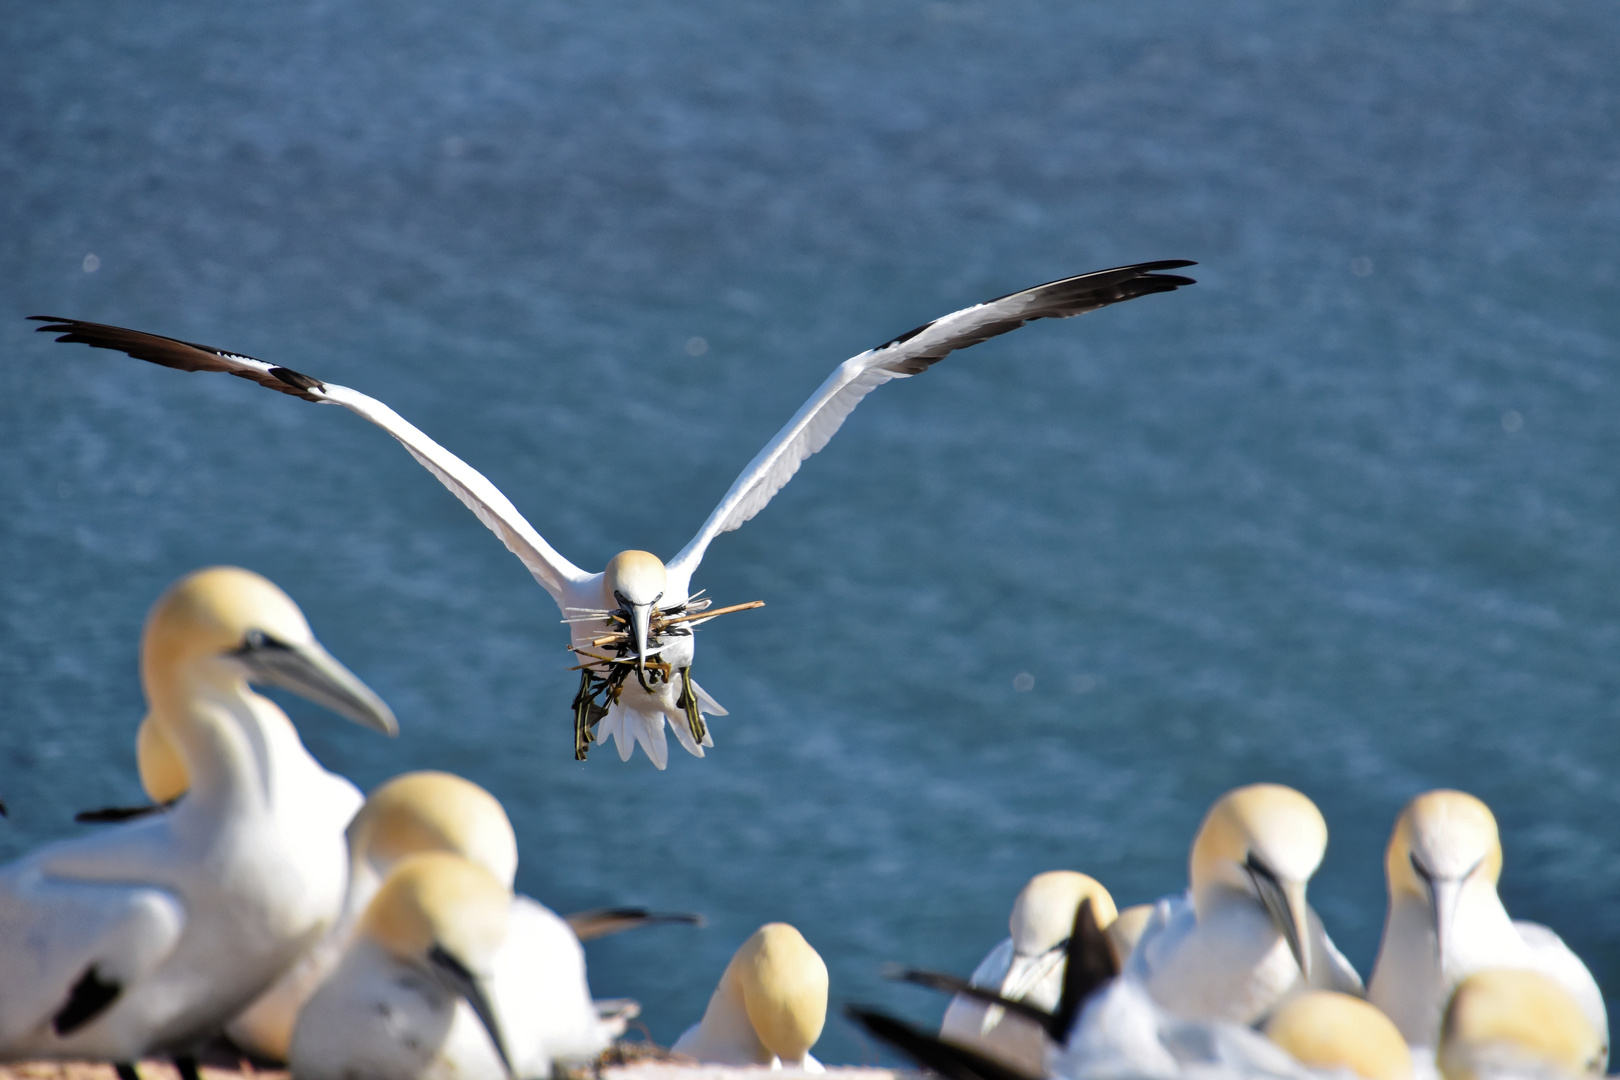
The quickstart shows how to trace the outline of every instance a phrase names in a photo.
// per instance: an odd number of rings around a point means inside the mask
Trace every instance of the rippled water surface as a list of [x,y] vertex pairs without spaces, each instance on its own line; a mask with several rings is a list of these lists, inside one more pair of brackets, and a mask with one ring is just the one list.
[[[641,999],[653,1034],[668,1041],[697,1016],[731,949],[763,920],[794,921],[829,961],[835,1000],[879,1001],[924,1018],[943,1003],[879,979],[884,960],[966,970],[1002,935],[1011,896],[1030,873],[1063,865],[1090,871],[1130,903],[1184,887],[1186,847],[1204,809],[1226,787],[1267,778],[1299,786],[1323,807],[1334,838],[1311,897],[1364,973],[1382,928],[1382,848],[1399,805],[1425,787],[1461,786],[1487,799],[1503,823],[1509,909],[1552,925],[1620,992],[1620,578],[1620,304],[1620,24],[1614,4],[1580,0],[659,4],[309,2],[258,6],[64,1],[18,6],[0,25],[0,597],[0,855],[73,833],[73,809],[135,798],[136,638],[144,611],[167,582],[200,564],[239,562],[286,586],[329,647],[395,706],[405,732],[391,743],[287,698],[312,750],[366,787],[410,767],[463,771],[505,801],[522,842],[521,886],[560,910],[626,902],[705,912],[709,929],[666,928],[590,946],[593,988]],[[673,555],[747,461],[837,361],[954,307],[1068,273],[1156,257],[1198,259],[1196,288],[1017,332],[877,392],[756,521],[716,542],[696,582],[722,601],[768,600],[703,632],[697,671],[725,706],[708,760],[571,760],[568,659],[555,608],[521,566],[391,440],[359,420],[220,377],[191,377],[31,336],[21,316],[43,312],[132,325],[252,353],[375,394],[491,476],[564,554],[593,569],[627,545]],[[820,1049],[837,1062],[871,1051],[835,1018]]]

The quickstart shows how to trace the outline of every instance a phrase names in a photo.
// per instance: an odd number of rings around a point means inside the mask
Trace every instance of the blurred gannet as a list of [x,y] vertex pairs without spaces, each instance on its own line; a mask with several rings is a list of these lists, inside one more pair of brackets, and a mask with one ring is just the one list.
[[994,1003],[1040,1024],[1053,1046],[1041,1068],[1031,1070],[929,1033],[875,1010],[850,1005],[845,1012],[875,1036],[905,1052],[924,1067],[952,1080],[1038,1080],[1039,1076],[1078,1080],[1142,1078],[1149,1080],[1255,1080],[1262,1077],[1307,1080],[1309,1074],[1281,1048],[1244,1025],[1224,1020],[1191,1020],[1174,1017],[1154,1002],[1139,980],[1118,971],[1112,944],[1093,916],[1089,898],[1077,910],[1066,948],[1064,985],[1057,1007],[1049,1010],[999,996],[994,991],[934,973],[902,970],[898,977],[932,987],[964,993]]
[[1264,1034],[1304,1066],[1321,1073],[1349,1071],[1368,1080],[1412,1080],[1414,1073],[1412,1053],[1391,1021],[1381,1011],[1363,999],[1338,992],[1313,990],[1298,995],[1282,1003],[1263,1024]]
[[[1099,926],[1106,931],[1117,917],[1114,903],[1106,888],[1089,876],[1071,871],[1051,871],[1034,876],[1017,895],[1009,920],[1010,936],[991,950],[970,976],[971,985],[996,990],[1001,996],[1051,1010],[1057,1006],[1064,982],[1066,948],[1078,906],[1089,897]],[[1051,1042],[1040,1025],[1021,1014],[1007,1014],[1003,1008],[959,994],[950,1001],[940,1027],[940,1037],[1034,1073],[1040,1073]]]
[[824,1027],[829,979],[825,964],[796,928],[780,922],[763,925],[739,948],[727,966],[700,1022],[687,1029],[671,1049],[704,1062],[735,1066],[756,1065],[821,1072],[824,1067],[809,1053]]
[[590,999],[581,946],[565,922],[532,900],[524,903],[481,865],[448,851],[429,851],[401,858],[373,896],[337,966],[299,1012],[288,1059],[293,1075],[301,1080],[451,1076],[466,1080],[551,1076],[554,1061],[587,1058],[600,1052],[621,1028],[604,1022]]
[[1459,983],[1447,1008],[1442,1026],[1438,1062],[1444,1080],[1507,1080],[1511,1078],[1602,1077],[1608,1055],[1605,1037],[1590,1023],[1580,1003],[1553,979],[1533,970],[1495,968],[1479,971]]
[[305,797],[329,775],[312,760],[278,706],[248,689],[249,680],[289,689],[359,723],[393,735],[397,725],[386,705],[317,643],[297,605],[272,583],[245,570],[221,566],[187,575],[158,600],[145,624],[140,670],[153,722],[182,759],[191,790],[171,812],[129,822],[83,838],[48,845],[0,870],[0,1059],[75,1058],[118,1061],[121,1073],[146,1054],[183,1054],[219,1029],[326,930],[341,904],[346,854],[326,799]]
[[238,1046],[270,1059],[286,1062],[299,1010],[340,961],[353,937],[357,923],[390,871],[403,859],[423,852],[448,852],[472,861],[510,890],[518,862],[516,838],[508,818],[498,801],[480,786],[450,773],[426,771],[403,774],[383,783],[365,799],[363,807],[345,818],[349,873],[340,914],[324,937],[313,945],[275,983],[228,1025],[226,1032]]
[[1163,1008],[1181,1017],[1254,1023],[1287,996],[1311,987],[1361,993],[1361,980],[1326,935],[1319,918],[1306,902],[1306,885],[1320,864],[1327,844],[1327,827],[1317,807],[1301,793],[1276,784],[1257,784],[1229,791],[1209,811],[1195,839],[1190,860],[1190,889],[1187,897],[1164,900],[1132,953],[1128,967]]
[[1438,790],[1419,795],[1403,809],[1385,854],[1389,901],[1383,937],[1367,997],[1393,1019],[1411,1045],[1432,1048],[1436,1044],[1442,1012],[1454,986],[1474,972],[1496,967],[1533,968],[1559,982],[1578,1002],[1606,1042],[1608,1022],[1601,992],[1587,969],[1554,932],[1538,924],[1511,920],[1496,891],[1503,861],[1496,820],[1483,802],[1460,791]]
[[572,647],[582,659],[580,687],[574,702],[576,759],[584,759],[590,745],[612,734],[625,761],[639,742],[659,770],[667,764],[666,718],[685,750],[698,757],[712,742],[702,716],[726,714],[692,679],[693,629],[724,611],[688,591],[691,578],[713,539],[751,520],[792,477],[804,460],[822,448],[864,396],[881,384],[923,372],[944,356],[1041,318],[1066,318],[1116,303],[1194,283],[1190,278],[1155,272],[1193,265],[1183,259],[1131,265],[1062,279],[954,312],[843,362],[739,476],[696,535],[668,564],[644,550],[620,551],[599,574],[582,570],[554,550],[491,482],[379,401],[359,392],[234,352],[96,323],[36,316],[59,341],[84,343],[181,370],[227,372],[308,401],[341,405],[388,431],[504,542],[555,600],[571,627]]

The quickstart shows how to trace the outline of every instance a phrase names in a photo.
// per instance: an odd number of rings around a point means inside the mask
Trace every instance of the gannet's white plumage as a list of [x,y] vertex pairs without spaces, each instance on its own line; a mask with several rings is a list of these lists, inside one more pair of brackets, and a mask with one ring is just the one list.
[[[84,343],[182,370],[227,372],[308,401],[341,405],[388,431],[515,553],[572,622],[572,646],[601,654],[591,643],[615,627],[627,634],[600,669],[633,664],[637,671],[611,691],[584,679],[576,703],[576,756],[583,757],[591,740],[589,723],[599,723],[595,742],[611,734],[626,761],[639,743],[660,770],[667,764],[666,719],[686,751],[700,757],[712,741],[700,716],[726,714],[690,677],[693,648],[691,633],[701,618],[653,634],[653,611],[664,617],[679,614],[690,601],[689,583],[712,540],[752,519],[796,472],[804,460],[821,449],[868,392],[889,381],[921,373],[944,356],[1040,318],[1067,318],[1115,303],[1193,283],[1186,277],[1153,272],[1193,265],[1183,259],[1139,264],[1063,279],[954,312],[843,362],[742,472],[692,540],[667,565],[645,551],[623,551],[602,573],[587,573],[554,550],[490,481],[380,402],[364,394],[240,354],[131,330],[74,320],[36,317],[59,341]],[[619,613],[611,627],[607,613]]]
[[242,1048],[273,1060],[286,1061],[297,1016],[307,999],[335,968],[351,942],[358,922],[388,873],[407,856],[427,852],[448,852],[471,860],[510,890],[515,876],[518,857],[514,831],[500,803],[482,787],[453,774],[425,770],[396,776],[373,791],[358,812],[345,816],[349,872],[341,912],[329,931],[227,1027],[227,1034]]
[[1413,1080],[1414,1068],[1412,1053],[1391,1021],[1379,1010],[1361,998],[1333,991],[1311,990],[1287,1000],[1275,1009],[1263,1025],[1264,1034],[1301,1064],[1318,1073],[1332,1074],[1348,1071],[1367,1080]]
[[537,903],[517,897],[482,866],[444,850],[411,855],[398,862],[373,897],[338,965],[303,1006],[293,1036],[288,1063],[298,1080],[350,1080],[354,1078],[500,1080],[509,1072],[514,1078],[551,1076],[554,1061],[587,1058],[601,1051],[614,1033],[598,1016],[585,983],[583,949],[565,922]]
[[1228,792],[1209,811],[1194,841],[1190,862],[1189,895],[1162,901],[1130,958],[1127,969],[1167,1011],[1186,1018],[1254,1022],[1287,997],[1311,987],[1361,993],[1361,981],[1328,938],[1317,915],[1306,902],[1306,887],[1325,853],[1328,829],[1317,807],[1301,793],[1280,785],[1256,784]]
[[[1002,996],[1050,1011],[1058,1005],[1065,971],[1065,947],[1080,903],[1089,897],[1098,926],[1106,931],[1116,918],[1115,904],[1107,890],[1092,877],[1072,871],[1051,871],[1034,876],[1018,894],[1009,917],[1010,935],[988,953],[969,978],[972,985],[998,991]],[[1028,1018],[959,994],[950,1001],[940,1027],[941,1037],[1038,1075],[1053,1043],[1040,1026]]]
[[1494,968],[1479,971],[1458,983],[1443,1019],[1438,1061],[1444,1080],[1576,1080],[1603,1075],[1608,1053],[1607,1040],[1589,1020],[1582,1006],[1557,981],[1530,969]]
[[146,1054],[183,1052],[218,1030],[328,928],[341,903],[346,855],[323,800],[304,797],[327,774],[312,760],[278,706],[248,689],[248,681],[281,685],[367,726],[393,734],[395,721],[385,705],[316,642],[296,604],[270,582],[245,570],[220,566],[184,577],[156,603],[143,632],[141,669],[152,722],[180,758],[191,789],[173,810],[41,849],[0,870],[0,1054],[2,1058],[71,1057],[131,1062]]
[[763,925],[739,948],[727,966],[700,1022],[685,1031],[672,1049],[704,1062],[728,1065],[760,1065],[824,1071],[810,1051],[824,1027],[829,981],[825,964],[796,928],[780,922]]
[[1393,1019],[1411,1045],[1434,1048],[1444,1007],[1457,983],[1478,970],[1504,967],[1537,969],[1560,983],[1581,1005],[1594,1027],[1607,1039],[1607,1020],[1602,995],[1588,969],[1549,928],[1510,919],[1497,892],[1503,857],[1496,823],[1488,807],[1475,797],[1458,791],[1436,790],[1416,797],[1400,814],[1385,855],[1389,900],[1383,937],[1367,997]]

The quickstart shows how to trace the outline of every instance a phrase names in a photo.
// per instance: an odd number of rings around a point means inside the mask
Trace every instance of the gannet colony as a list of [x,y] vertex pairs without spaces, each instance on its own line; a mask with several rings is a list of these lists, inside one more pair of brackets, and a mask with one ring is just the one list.
[[[321,646],[291,595],[248,570],[220,565],[185,575],[152,605],[138,649],[148,713],[133,731],[147,805],[82,814],[105,825],[0,867],[0,1058],[108,1063],[125,1080],[172,1065],[193,1080],[203,1047],[226,1045],[309,1080],[531,1080],[621,1061],[636,1002],[593,1000],[580,941],[650,923],[699,919],[618,908],[564,915],[512,890],[520,846],[504,808],[472,779],[435,771],[399,775],[367,795],[314,760],[285,713],[251,686],[279,686],[386,737],[400,730],[387,704]],[[1327,846],[1329,822],[1303,792],[1259,782],[1227,792],[1210,808],[1190,846],[1187,892],[1119,910],[1103,883],[1071,869],[1038,874],[1012,901],[1008,935],[969,976],[913,969],[890,973],[952,995],[938,1031],[856,1004],[845,1016],[917,1066],[956,1080],[1146,1077],[1566,1078],[1603,1075],[1609,1055],[1604,998],[1588,969],[1550,928],[1511,919],[1496,890],[1505,868],[1495,819],[1484,802],[1458,790],[1418,794],[1393,823],[1385,864],[1389,906],[1377,962],[1365,980],[1340,953],[1306,895]],[[948,354],[1041,318],[1064,318],[1192,284],[1174,259],[1069,277],[960,310],[844,361],[744,470],[689,544],[671,559],[627,548],[594,574],[562,557],[486,478],[374,397],[244,354],[101,324],[44,316],[42,331],[175,369],[232,373],[298,399],[344,406],[390,433],[517,555],[561,610],[580,682],[570,713],[577,758],[611,735],[625,760],[639,744],[660,770],[667,764],[666,723],[693,756],[715,744],[706,719],[726,713],[693,678],[694,632],[709,620],[758,602],[712,605],[690,582],[712,541],[753,518],[877,385],[921,373]],[[657,1074],[753,1067],[813,1074],[830,993],[827,966],[801,932],[766,912],[722,972],[694,973],[713,994],[670,1050],[655,1053]],[[805,648],[825,648],[807,626]]]

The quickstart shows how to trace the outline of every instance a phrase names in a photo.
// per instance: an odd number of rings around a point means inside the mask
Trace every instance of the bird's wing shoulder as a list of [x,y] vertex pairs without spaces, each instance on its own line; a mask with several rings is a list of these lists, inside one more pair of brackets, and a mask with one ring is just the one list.
[[563,607],[573,602],[572,589],[590,576],[556,552],[487,478],[420,431],[381,402],[362,393],[239,353],[134,330],[79,320],[36,316],[29,318],[46,323],[37,330],[60,335],[55,340],[123,352],[132,357],[179,370],[225,372],[308,401],[341,405],[387,431],[399,442],[519,557],[537,580]]
[[669,564],[671,573],[689,578],[712,539],[749,521],[791,479],[805,459],[822,449],[857,405],[873,389],[893,379],[921,373],[954,350],[971,346],[1040,318],[1066,318],[1140,296],[1169,291],[1195,282],[1183,276],[1155,272],[1193,265],[1185,260],[1166,260],[1104,270],[1054,281],[953,312],[843,362],[741,473],[695,537]]
[[1607,1040],[1607,1015],[1601,990],[1586,964],[1569,947],[1557,933],[1544,925],[1524,920],[1514,920],[1512,925],[1531,952],[1536,969],[1562,986],[1577,1002]]
[[125,991],[160,966],[178,945],[185,923],[183,905],[176,895],[159,887],[62,879],[45,873],[37,863],[24,862],[0,879],[0,970],[6,973],[0,993],[0,1045],[47,1024],[57,1037],[69,1036],[115,1005]]
[[1312,908],[1309,913],[1310,945],[1312,952],[1312,985],[1317,988],[1337,991],[1360,997],[1366,995],[1363,981],[1352,965],[1328,936],[1317,912]]

